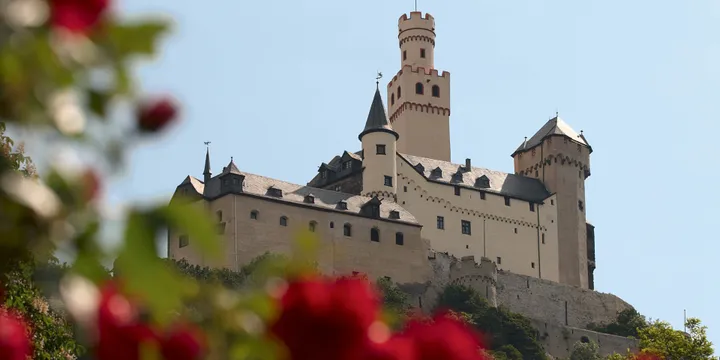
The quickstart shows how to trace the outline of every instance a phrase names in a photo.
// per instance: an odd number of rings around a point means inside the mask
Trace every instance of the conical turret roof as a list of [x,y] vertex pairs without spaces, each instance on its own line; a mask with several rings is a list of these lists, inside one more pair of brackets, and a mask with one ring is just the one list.
[[364,130],[360,133],[359,137],[360,141],[364,135],[373,132],[386,132],[394,135],[398,140],[399,134],[393,130],[387,118],[383,102],[378,87],[375,93],[368,116]]

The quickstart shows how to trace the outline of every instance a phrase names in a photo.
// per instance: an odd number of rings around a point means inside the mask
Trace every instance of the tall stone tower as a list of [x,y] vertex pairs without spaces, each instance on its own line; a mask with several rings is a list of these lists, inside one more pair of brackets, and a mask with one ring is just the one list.
[[557,115],[550,120],[533,136],[528,140],[527,138],[513,154],[515,173],[523,176],[538,178],[556,197],[548,199],[544,206],[557,206],[557,218],[560,282],[585,288],[593,287],[590,282],[591,274],[595,267],[594,261],[588,261],[588,252],[594,253],[594,249],[589,249],[588,244],[595,241],[589,242],[587,231],[585,193],[585,181],[590,175],[590,156],[592,149],[583,135],[576,132]]
[[373,197],[377,197],[381,200],[385,199],[391,201],[396,201],[397,177],[397,168],[396,159],[397,143],[399,136],[388,122],[381,96],[378,88],[375,93],[364,129],[359,135],[359,139],[362,143],[363,165],[362,182],[363,186],[362,195]]
[[401,60],[401,69],[388,84],[387,93],[390,121],[400,136],[398,143],[398,152],[445,161],[450,161],[451,156],[449,119],[450,115],[450,75],[447,71],[440,74],[434,67],[435,28],[434,19],[429,13],[423,17],[422,12],[411,12],[410,17],[403,13],[399,20],[399,41]]

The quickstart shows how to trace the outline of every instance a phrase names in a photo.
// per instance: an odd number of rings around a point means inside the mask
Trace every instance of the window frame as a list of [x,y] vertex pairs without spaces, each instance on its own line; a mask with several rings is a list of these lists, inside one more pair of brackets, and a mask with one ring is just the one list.
[[461,230],[463,235],[468,235],[468,236],[472,235],[472,226],[471,221],[465,220],[461,220]]

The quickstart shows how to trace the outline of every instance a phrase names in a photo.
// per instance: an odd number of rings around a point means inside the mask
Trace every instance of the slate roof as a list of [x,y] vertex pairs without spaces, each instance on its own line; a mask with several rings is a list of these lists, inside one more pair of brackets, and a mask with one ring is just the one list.
[[[422,175],[428,180],[446,184],[452,186],[459,185],[515,198],[539,203],[551,195],[544,185],[537,179],[476,167],[472,167],[470,171],[464,171],[465,165],[455,164],[445,161],[426,158],[404,154],[398,154],[417,170],[419,170],[417,165],[421,163],[424,169]],[[489,188],[481,188],[475,187],[476,180],[485,175],[489,180]],[[433,169],[441,169],[441,176],[437,176],[433,175]]]
[[375,93],[364,129],[359,135],[360,140],[365,134],[378,131],[387,132],[393,134],[396,138],[399,138],[399,134],[393,130],[387,118],[383,102],[378,87]]
[[[343,157],[347,154],[347,156],[358,161],[362,161],[362,151],[353,152],[345,151],[340,155],[334,156],[329,162],[321,164],[321,167],[324,166],[329,168],[337,172],[343,168],[341,166],[343,161]],[[314,183],[320,179],[320,175],[318,172],[308,183]]]
[[523,151],[528,150],[536,146],[541,144],[542,141],[548,137],[555,135],[564,136],[576,142],[589,147],[591,152],[592,149],[583,134],[579,134],[558,116],[551,119],[533,135],[530,139],[526,139],[517,149],[512,155],[516,154]]
[[[243,193],[253,196],[272,200],[297,204],[302,206],[347,213],[359,214],[362,206],[373,199],[372,198],[305,186],[239,171],[232,161],[228,166],[224,168],[222,173],[214,177],[206,184],[190,176],[183,183],[191,182],[197,190],[207,198],[215,198],[221,195],[221,176],[228,173],[234,173],[244,176]],[[419,225],[417,221],[412,214],[396,203],[385,201],[380,205],[380,215],[383,220]],[[272,187],[282,190],[282,198],[269,195],[267,190]],[[401,219],[389,219],[390,211],[398,211]],[[314,195],[314,204],[305,203],[305,195]],[[339,210],[338,205],[341,201],[345,201],[347,205],[347,210]]]
[[183,182],[179,185],[192,184],[193,188],[200,194],[204,194],[204,187],[205,187],[202,181],[196,178],[191,176],[187,176]]

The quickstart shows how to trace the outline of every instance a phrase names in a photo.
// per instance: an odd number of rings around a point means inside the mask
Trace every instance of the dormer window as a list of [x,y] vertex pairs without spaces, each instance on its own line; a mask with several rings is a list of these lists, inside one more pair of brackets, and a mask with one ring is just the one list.
[[322,179],[327,179],[327,170],[323,170],[320,172],[321,178]]
[[365,216],[373,218],[380,218],[380,206],[382,202],[376,197],[374,197],[362,206],[360,213]]
[[343,170],[350,169],[352,165],[352,162],[350,161],[345,161],[344,163],[343,161],[342,168]]
[[453,173],[452,180],[454,182],[462,182],[463,180],[463,176],[462,172],[459,171],[454,174]]
[[277,188],[273,186],[272,186],[268,189],[267,194],[268,195],[274,197],[282,198],[283,196],[283,194],[282,189]]
[[413,167],[415,168],[415,169],[422,174],[424,174],[424,170],[425,170],[423,165],[420,163],[419,163]]
[[305,196],[304,201],[304,202],[309,204],[313,204],[315,203],[315,199],[314,195],[310,194],[309,194]]
[[489,188],[490,186],[490,182],[489,178],[485,175],[482,176],[477,178],[475,182],[475,187],[482,188]]
[[434,169],[433,169],[431,173],[431,176],[436,177],[442,177],[442,170],[438,167]]
[[400,219],[400,215],[399,211],[393,210],[394,211],[390,211],[389,215],[389,219]]
[[347,202],[343,200],[341,200],[337,205],[337,209],[342,210],[347,210]]

